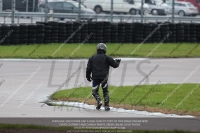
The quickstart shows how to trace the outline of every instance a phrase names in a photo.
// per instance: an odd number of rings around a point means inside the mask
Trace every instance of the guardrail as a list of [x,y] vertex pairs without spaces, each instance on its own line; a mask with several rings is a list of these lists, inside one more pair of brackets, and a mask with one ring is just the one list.
[[[43,21],[45,17],[50,18],[60,18],[73,19],[78,20],[78,14],[74,13],[67,14],[65,13],[49,13],[47,14],[39,12],[15,12],[14,16],[17,18],[19,24],[19,19],[22,17],[28,17],[31,19],[31,23],[33,23],[33,17],[41,17],[41,21]],[[195,21],[196,22],[200,22],[200,18],[198,17],[174,17],[174,18],[171,16],[152,16],[144,15],[142,19],[143,19],[142,23],[144,21],[154,21],[158,22],[159,21],[163,21],[172,22],[173,18],[176,21],[182,22],[183,21],[191,22],[191,23]],[[116,19],[121,21],[122,22],[127,22],[141,21],[141,15],[113,15],[113,19]],[[96,15],[90,14],[81,14],[81,19],[83,19],[87,20],[92,19],[98,21],[98,19],[110,20],[110,15],[108,14],[94,14]],[[0,17],[3,17],[4,19],[4,24],[6,21],[6,19],[11,18],[12,14],[11,12],[0,12]]]

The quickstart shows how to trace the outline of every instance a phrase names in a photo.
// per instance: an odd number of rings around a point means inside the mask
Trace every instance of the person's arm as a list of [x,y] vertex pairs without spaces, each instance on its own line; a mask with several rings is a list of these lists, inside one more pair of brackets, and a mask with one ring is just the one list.
[[87,64],[86,73],[86,77],[88,81],[91,81],[91,77],[92,67],[92,59],[90,57]]
[[108,56],[106,56],[107,58],[108,63],[111,67],[115,68],[119,67],[121,59],[114,60],[112,57]]

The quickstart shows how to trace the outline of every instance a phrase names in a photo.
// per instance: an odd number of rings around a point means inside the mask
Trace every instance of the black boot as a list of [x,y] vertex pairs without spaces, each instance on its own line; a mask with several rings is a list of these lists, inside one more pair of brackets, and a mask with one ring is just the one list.
[[105,110],[105,111],[109,111],[110,110],[109,105],[109,97],[107,97],[104,102]]
[[109,105],[109,93],[108,88],[107,81],[101,85],[104,87],[102,87],[103,91],[104,103],[105,111],[109,111],[110,110]]
[[100,109],[102,105],[102,101],[98,101],[97,104],[97,105],[96,109],[99,110],[100,110]]
[[99,110],[101,108],[102,104],[101,98],[100,97],[98,93],[93,93],[93,95],[95,98],[97,102],[97,104],[96,109]]
[[109,106],[105,106],[105,111],[110,111],[110,110]]

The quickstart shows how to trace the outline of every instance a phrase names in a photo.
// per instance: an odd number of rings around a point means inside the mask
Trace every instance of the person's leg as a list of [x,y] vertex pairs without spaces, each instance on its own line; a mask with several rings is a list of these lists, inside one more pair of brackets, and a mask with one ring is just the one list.
[[103,91],[104,102],[105,110],[108,111],[110,110],[109,105],[109,96],[108,85],[107,80],[103,81],[102,80],[101,84]]
[[93,80],[92,85],[92,94],[94,98],[95,98],[97,102],[97,106],[96,109],[100,109],[102,104],[102,103],[99,93],[98,94],[100,82],[99,80]]
[[45,8],[41,8],[41,12],[45,13],[43,12],[45,12]]

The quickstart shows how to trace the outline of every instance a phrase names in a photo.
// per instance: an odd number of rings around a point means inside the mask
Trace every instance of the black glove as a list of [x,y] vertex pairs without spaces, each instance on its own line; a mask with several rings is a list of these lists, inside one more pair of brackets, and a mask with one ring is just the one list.
[[119,67],[121,60],[122,59],[115,59],[115,61],[118,65],[118,67]]
[[120,63],[121,61],[121,59],[115,59],[116,62]]
[[93,79],[89,76],[90,77],[86,77],[89,82],[93,81],[91,80]]

